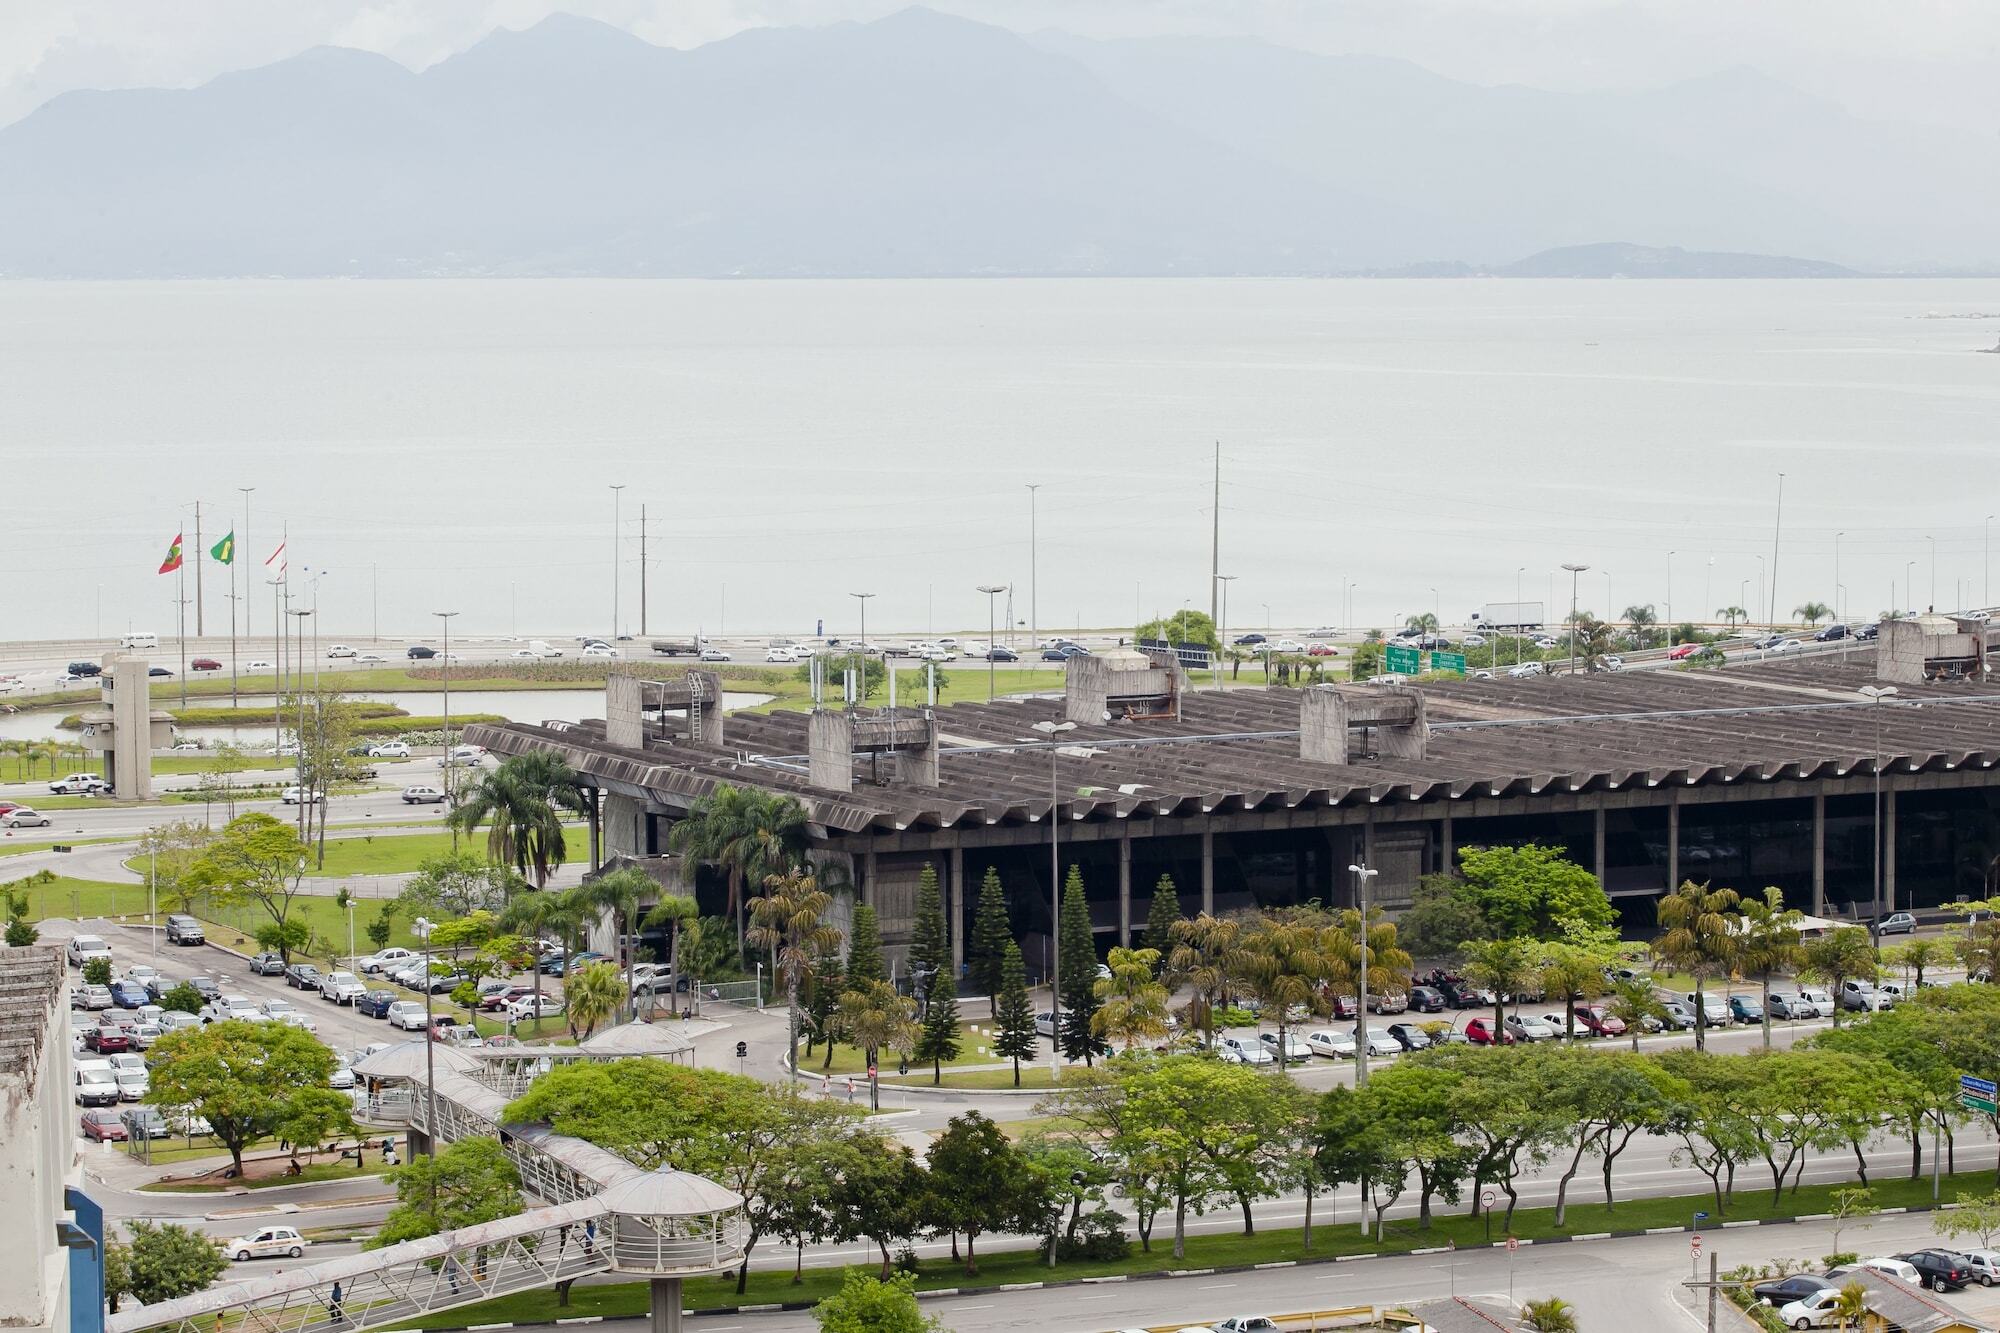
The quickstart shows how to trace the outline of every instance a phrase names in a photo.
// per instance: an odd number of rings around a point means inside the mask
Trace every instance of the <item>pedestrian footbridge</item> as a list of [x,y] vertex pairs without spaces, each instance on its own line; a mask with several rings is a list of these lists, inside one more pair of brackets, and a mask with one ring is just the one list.
[[[510,1217],[342,1258],[293,1265],[222,1283],[188,1297],[123,1310],[107,1319],[106,1333],[353,1333],[398,1326],[440,1311],[596,1274],[613,1273],[652,1281],[654,1333],[674,1333],[680,1323],[682,1279],[732,1267],[743,1258],[748,1229],[744,1198],[706,1178],[670,1170],[648,1172],[595,1145],[551,1132],[546,1125],[503,1125],[504,1107],[536,1077],[558,1063],[593,1058],[686,1058],[685,1042],[637,1033],[601,1047],[509,1047],[486,1053],[415,1041],[394,1046],[356,1064],[357,1116],[377,1124],[402,1125],[441,1144],[471,1137],[497,1138],[519,1171],[523,1193],[540,1204]],[[629,1054],[656,1045],[654,1055]]]

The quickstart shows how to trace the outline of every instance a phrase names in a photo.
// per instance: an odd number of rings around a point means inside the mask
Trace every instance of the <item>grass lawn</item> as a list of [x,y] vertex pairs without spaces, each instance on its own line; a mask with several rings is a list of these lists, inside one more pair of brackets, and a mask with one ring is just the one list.
[[78,846],[125,841],[130,839],[118,836],[111,836],[95,838],[64,838],[50,830],[36,830],[33,834],[17,833],[15,838],[35,838],[34,842],[10,841],[0,845],[0,857],[48,850],[57,843],[69,846]]
[[[309,856],[307,876],[334,877],[403,873],[417,871],[420,862],[448,853],[453,849],[453,835],[446,831],[375,836],[370,832],[359,836],[336,836],[335,827],[329,827],[324,866],[317,866]],[[484,834],[458,836],[458,846],[480,856],[484,851]],[[146,859],[141,855],[126,862],[127,868],[138,874],[145,874]]]
[[[954,1072],[948,1064],[940,1082],[942,1087],[980,1090],[1011,1089],[1015,1086],[1012,1068],[962,1071]],[[1031,1065],[1024,1062],[1020,1072],[1020,1087],[1046,1089],[1054,1086],[1054,1080],[1046,1063]],[[885,1088],[902,1085],[932,1086],[931,1074],[927,1066],[922,1072],[914,1070],[907,1076],[888,1075],[880,1080]]]
[[24,889],[29,901],[28,918],[35,921],[53,918],[144,916],[147,909],[147,888],[142,884],[117,884],[58,876],[53,881],[28,886]]
[[[257,1176],[244,1180],[212,1178],[159,1182],[141,1186],[142,1192],[165,1193],[196,1193],[238,1188],[254,1190],[283,1186],[381,1176],[390,1168],[380,1162],[379,1157],[365,1168],[358,1170],[350,1164],[339,1162],[320,1162],[304,1166],[299,1176],[287,1175],[281,1167],[276,1174]],[[156,1151],[153,1161],[165,1160]]]
[[[1190,1236],[1184,1259],[1173,1259],[1170,1208],[1154,1231],[1151,1252],[1141,1252],[1134,1237],[1133,1252],[1121,1261],[1065,1263],[1052,1270],[1031,1250],[982,1250],[976,1277],[946,1259],[924,1259],[917,1276],[917,1288],[989,1288],[1001,1284],[1331,1257],[1373,1251],[1398,1252],[1446,1244],[1477,1245],[1485,1240],[1484,1224],[1457,1211],[1436,1217],[1430,1230],[1420,1230],[1413,1219],[1391,1223],[1381,1246],[1360,1235],[1351,1209],[1341,1214],[1338,1225],[1317,1224],[1311,1251],[1304,1250],[1300,1228],[1261,1229],[1254,1237],[1237,1234]],[[649,1292],[643,1282],[576,1286],[568,1309],[557,1307],[552,1290],[522,1293],[416,1321],[412,1328],[441,1328],[493,1322],[549,1323],[553,1318],[592,1315],[631,1317],[645,1314]],[[1523,1209],[1516,1214],[1513,1235],[1528,1239],[1650,1227],[1685,1226],[1695,1209],[1714,1210],[1707,1194],[1635,1199],[1607,1209],[1601,1202],[1579,1202],[1589,1191],[1578,1181],[1566,1228],[1555,1228],[1552,1208]],[[793,1285],[790,1270],[751,1272],[747,1293],[737,1297],[733,1279],[701,1279],[686,1283],[687,1306],[697,1309],[752,1303],[819,1300],[839,1285],[839,1270],[807,1267],[803,1284]],[[1835,1185],[1803,1187],[1773,1207],[1768,1188],[1761,1191],[1745,1176],[1732,1203],[1716,1222],[1828,1212]],[[1877,1180],[1873,1184],[1880,1207],[1928,1204],[1930,1181]],[[1943,1198],[1991,1192],[1991,1171],[1959,1173],[1944,1181]],[[766,1241],[755,1253],[767,1256],[783,1251]],[[1496,1218],[1493,1237],[1505,1235]]]
[[[835,1047],[831,1068],[824,1067],[824,1047],[816,1047],[812,1056],[801,1055],[802,1073],[824,1072],[834,1074],[865,1073],[867,1067],[865,1052],[845,1045]],[[992,1042],[991,1023],[983,1020],[981,1024],[989,1030],[985,1033],[972,1032],[967,1024],[961,1024],[959,1035],[961,1051],[957,1058],[945,1062],[946,1069],[967,1065],[993,1064],[1000,1058],[991,1053]],[[878,1056],[882,1070],[893,1070],[896,1059],[894,1052],[883,1052]],[[979,1053],[983,1045],[988,1053]]]

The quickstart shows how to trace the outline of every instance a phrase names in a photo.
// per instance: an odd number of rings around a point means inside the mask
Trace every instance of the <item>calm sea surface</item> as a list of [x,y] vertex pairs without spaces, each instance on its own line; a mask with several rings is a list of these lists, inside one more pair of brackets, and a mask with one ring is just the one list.
[[[153,572],[200,498],[205,540],[244,524],[241,487],[254,486],[245,552],[255,566],[288,524],[293,577],[316,570],[326,634],[364,632],[377,608],[384,635],[424,634],[431,610],[461,609],[466,633],[598,630],[611,621],[615,484],[623,484],[620,609],[635,629],[643,501],[652,630],[852,632],[857,592],[869,592],[870,630],[984,627],[979,583],[1013,583],[1015,617],[1030,617],[1029,490],[1039,482],[1039,624],[1106,626],[1208,600],[1211,448],[1223,446],[1222,554],[1235,624],[1337,625],[1440,607],[1448,622],[1490,598],[1547,597],[1559,562],[1589,562],[1581,600],[1599,612],[1649,600],[1683,617],[1757,597],[1770,569],[1779,474],[1786,474],[1776,602],[1834,601],[1836,532],[1848,608],[1866,615],[1898,600],[1986,602],[1986,516],[2000,508],[2000,371],[2000,321],[1925,317],[2000,312],[1999,282],[762,281],[0,284],[0,639],[173,629],[175,578]],[[210,631],[227,624],[223,570],[207,583]]]

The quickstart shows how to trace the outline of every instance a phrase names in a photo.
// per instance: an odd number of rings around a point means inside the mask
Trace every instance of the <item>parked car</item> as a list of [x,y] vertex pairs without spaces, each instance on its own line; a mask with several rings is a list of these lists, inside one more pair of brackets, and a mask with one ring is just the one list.
[[1288,1033],[1284,1036],[1282,1050],[1278,1033],[1263,1033],[1258,1039],[1265,1049],[1285,1063],[1303,1063],[1312,1059],[1313,1051],[1296,1033]]
[[1226,1062],[1253,1065],[1275,1064],[1276,1056],[1260,1042],[1232,1036],[1222,1036],[1218,1043],[1217,1054]]
[[1693,1009],[1681,1000],[1667,1000],[1662,1003],[1663,1023],[1665,1027],[1681,1030],[1692,1030],[1698,1023]]
[[126,1142],[130,1136],[118,1112],[110,1109],[85,1110],[80,1119],[79,1132],[84,1139],[101,1142]]
[[211,1002],[203,1009],[201,1017],[204,1022],[233,1021],[261,1022],[267,1019],[259,1005],[248,997],[241,995],[225,995]]
[[1365,1038],[1367,1053],[1371,1056],[1391,1056],[1401,1053],[1404,1048],[1388,1030],[1382,1027],[1368,1026],[1357,1037],[1357,1044]]
[[358,976],[349,971],[337,971],[322,978],[318,988],[323,1000],[347,1006],[356,1003],[366,992],[366,988]]
[[1306,1033],[1303,1039],[1308,1047],[1314,1054],[1329,1058],[1354,1058],[1356,1051],[1355,1041],[1351,1033],[1343,1030],[1320,1029]]
[[1412,1051],[1427,1049],[1431,1044],[1430,1036],[1420,1027],[1413,1023],[1404,1022],[1389,1025],[1387,1031],[1403,1050]]
[[500,989],[483,993],[480,997],[477,1006],[481,1011],[494,1012],[504,1011],[517,1000],[532,997],[535,992],[531,986],[519,983],[504,983]]
[[351,1069],[344,1065],[338,1065],[328,1077],[328,1087],[333,1090],[340,1091],[346,1091],[351,1090],[355,1087],[356,1079]]
[[109,1010],[114,1006],[115,1002],[108,986],[88,983],[73,988],[71,995],[71,1008],[89,1011]]
[[407,1031],[423,1031],[427,1024],[424,1004],[412,1001],[396,1001],[390,1004],[386,1016],[390,1026]]
[[1518,1041],[1530,1043],[1555,1039],[1559,1034],[1559,1030],[1540,1018],[1516,1013],[1507,1017],[1504,1024],[1506,1031]]
[[291,1001],[282,997],[273,997],[261,1001],[260,1010],[268,1020],[280,1021],[299,1013]]
[[1574,1008],[1577,1027],[1590,1031],[1595,1036],[1611,1037],[1625,1035],[1628,1030],[1626,1023],[1602,1005],[1585,1005]]
[[276,952],[267,951],[258,953],[250,958],[248,965],[251,972],[256,975],[281,976],[286,972],[286,964],[284,958]]
[[197,946],[205,943],[205,932],[200,922],[189,914],[168,914],[165,923],[165,938],[168,943],[181,946]]
[[1814,1290],[1800,1297],[1784,1303],[1773,1302],[1777,1307],[1777,1317],[1790,1328],[1804,1330],[1820,1327],[1833,1327],[1841,1322],[1836,1310],[1840,1296],[1840,1288],[1829,1285]]
[[1213,1333],[1277,1333],[1278,1326],[1272,1319],[1262,1316],[1233,1316],[1212,1326]]
[[1682,1001],[1691,1012],[1699,1011],[1703,1025],[1711,1027],[1725,1027],[1730,1025],[1732,1020],[1729,1005],[1723,996],[1712,994],[1703,994],[1698,997],[1691,991],[1682,997]]
[[298,1258],[303,1255],[306,1242],[298,1230],[291,1226],[266,1226],[248,1236],[233,1238],[224,1242],[221,1247],[231,1258],[240,1262],[256,1258],[283,1257]]
[[1504,1027],[1496,1027],[1490,1019],[1481,1017],[1470,1020],[1465,1029],[1468,1042],[1475,1045],[1501,1045],[1516,1044],[1516,1037]]
[[131,1043],[123,1028],[111,1022],[105,1022],[90,1031],[85,1038],[85,1049],[100,1055],[127,1052],[131,1050]]
[[409,758],[412,752],[409,744],[403,740],[379,742],[368,747],[366,753],[368,757],[379,758]]
[[1446,1002],[1443,995],[1437,988],[1427,985],[1416,985],[1411,987],[1407,994],[1407,1007],[1410,1012],[1431,1013],[1440,1013],[1446,1009]]
[[1838,1280],[1860,1267],[1883,1273],[1915,1286],[1924,1286],[1922,1276],[1913,1264],[1890,1256],[1879,1256],[1863,1259],[1857,1264],[1839,1266],[1828,1270],[1826,1276],[1830,1279]]
[[1977,1249],[1958,1252],[1981,1285],[1991,1287],[2000,1281],[2000,1253],[1990,1250]]
[[1408,1008],[1408,1000],[1406,995],[1399,991],[1392,991],[1380,994],[1371,993],[1369,997],[1369,1008],[1371,1012],[1380,1015],[1396,1014],[1406,1012]]
[[149,1090],[150,1081],[149,1068],[145,1058],[129,1049],[123,1052],[109,1055],[109,1059],[119,1091],[121,1101],[136,1102],[142,1101]]
[[313,964],[300,962],[292,964],[284,969],[284,975],[288,986],[294,989],[317,991],[323,978],[321,971]]
[[1817,1007],[1794,993],[1775,991],[1769,995],[1769,1013],[1774,1018],[1791,1020],[1796,1019],[1810,1019],[1818,1016]]
[[150,997],[143,984],[129,979],[119,979],[111,983],[109,987],[115,1007],[134,1011],[149,1002]]
[[1728,1000],[1728,1008],[1730,1016],[1736,1022],[1747,1024],[1761,1024],[1766,1016],[1762,1002],[1757,997],[1737,994],[1732,994]]
[[1839,993],[1839,1007],[1844,1010],[1857,1011],[1875,1011],[1893,1007],[1893,1001],[1879,992],[1873,983],[1858,979],[1850,979],[1842,983]]
[[539,1016],[560,1015],[563,1011],[563,1000],[559,997],[544,992],[538,999],[531,993],[512,1002],[507,1007],[506,1011],[512,1021],[519,1022],[530,1021]]
[[405,965],[418,956],[413,950],[400,947],[391,947],[359,960],[357,964],[357,970],[367,975],[379,975],[385,973],[393,967]]
[[213,1001],[221,996],[219,985],[213,978],[203,975],[196,975],[186,978],[186,984],[192,987],[206,1001]]
[[1495,999],[1490,993],[1459,981],[1443,981],[1437,989],[1451,1008],[1460,1010],[1493,1006]]
[[92,960],[101,959],[108,963],[113,959],[110,946],[102,937],[92,934],[78,934],[70,939],[66,946],[66,957],[70,966],[80,968]]
[[119,1099],[115,1077],[108,1063],[101,1059],[78,1061],[74,1066],[73,1078],[74,1098],[76,1104],[87,1107],[94,1106],[111,1107],[116,1105]]
[[1905,911],[1899,911],[1884,915],[1876,921],[1874,928],[1876,935],[1902,934],[1913,933],[1917,925],[1916,919],[1912,913]]
[[353,1003],[357,1014],[376,1019],[385,1019],[389,1011],[398,1001],[396,993],[388,990],[376,989],[368,991]]
[[1902,1254],[1896,1257],[1915,1268],[1922,1277],[1923,1284],[1940,1293],[1962,1289],[1977,1278],[1972,1269],[1956,1252],[1932,1248]]

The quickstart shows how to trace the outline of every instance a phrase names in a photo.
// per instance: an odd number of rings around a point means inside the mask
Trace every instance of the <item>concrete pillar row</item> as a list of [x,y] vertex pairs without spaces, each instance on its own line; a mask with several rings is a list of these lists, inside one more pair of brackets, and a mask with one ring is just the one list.
[[1118,947],[1130,947],[1132,919],[1132,850],[1129,823],[1121,828],[1119,843],[1118,915],[1119,919]]
[[1214,832],[1205,828],[1201,834],[1201,913],[1212,914],[1214,910]]
[[1816,794],[1813,798],[1813,860],[1812,864],[1813,900],[1812,913],[1817,916],[1824,916],[1826,908],[1825,894],[1826,886],[1826,832],[1825,799],[1824,794]]

